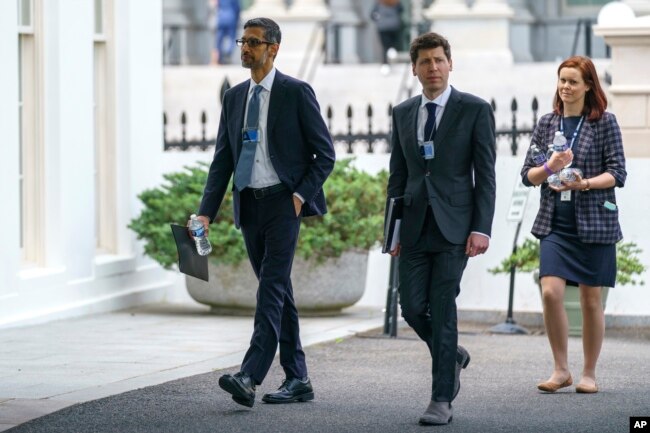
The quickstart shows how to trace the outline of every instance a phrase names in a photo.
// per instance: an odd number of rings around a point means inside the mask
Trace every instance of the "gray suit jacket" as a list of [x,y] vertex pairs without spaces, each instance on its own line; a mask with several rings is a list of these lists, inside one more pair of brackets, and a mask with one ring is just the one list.
[[490,236],[495,207],[495,122],[491,107],[486,101],[469,94],[460,92],[453,88],[435,136],[435,158],[427,161],[420,155],[417,140],[417,123],[418,109],[421,99],[420,95],[411,98],[395,107],[393,111],[393,130],[391,140],[392,150],[390,162],[390,174],[388,186],[388,197],[404,196],[404,208],[400,234],[400,243],[404,246],[413,246],[420,236],[424,222],[427,206],[431,206],[436,221],[444,237],[451,243],[464,245],[471,231],[480,232]]

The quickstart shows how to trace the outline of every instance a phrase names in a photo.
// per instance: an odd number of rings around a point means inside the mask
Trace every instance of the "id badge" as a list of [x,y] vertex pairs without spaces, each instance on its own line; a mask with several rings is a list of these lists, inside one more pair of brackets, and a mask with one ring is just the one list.
[[561,201],[571,201],[571,190],[561,191],[561,195],[560,197]]
[[242,129],[242,141],[247,142],[245,141],[259,142],[259,129],[257,128],[252,128],[246,127]]
[[425,160],[429,160],[433,159],[435,155],[434,152],[434,145],[433,141],[426,141],[420,144],[420,152],[422,156],[423,156]]

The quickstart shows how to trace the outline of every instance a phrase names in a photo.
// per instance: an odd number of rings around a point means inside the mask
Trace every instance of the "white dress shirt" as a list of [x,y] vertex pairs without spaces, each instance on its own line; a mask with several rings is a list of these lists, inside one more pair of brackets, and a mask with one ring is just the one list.
[[[267,124],[270,96],[272,87],[276,73],[275,66],[258,84],[264,88],[259,94],[260,102],[259,125],[259,142],[256,149],[255,157],[249,187],[254,188],[261,188],[279,184],[280,180],[273,166],[269,155],[267,129]],[[245,112],[247,118],[248,110],[248,104],[253,93],[253,89],[256,83],[251,79],[248,95],[247,107]],[[246,125],[246,118],[243,123]]]

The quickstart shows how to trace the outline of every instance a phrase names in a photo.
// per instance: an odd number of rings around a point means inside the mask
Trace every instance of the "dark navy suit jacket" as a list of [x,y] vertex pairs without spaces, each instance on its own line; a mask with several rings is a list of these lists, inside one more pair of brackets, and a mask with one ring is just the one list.
[[[271,90],[266,128],[268,148],[272,164],[280,180],[290,191],[300,194],[306,200],[302,210],[302,216],[323,215],[328,211],[322,186],[334,166],[335,154],[330,134],[320,113],[320,108],[312,88],[306,83],[283,74],[277,70]],[[215,219],[242,149],[242,131],[250,83],[249,79],[228,90],[224,96],[214,156],[210,169],[199,211],[200,215],[208,216],[211,222]],[[236,227],[240,228],[240,193],[233,187],[234,218]]]

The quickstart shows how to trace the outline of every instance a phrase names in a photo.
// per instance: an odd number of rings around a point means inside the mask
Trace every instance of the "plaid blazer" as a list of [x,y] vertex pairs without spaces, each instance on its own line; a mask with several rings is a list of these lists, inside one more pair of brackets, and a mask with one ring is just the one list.
[[[608,172],[613,176],[617,187],[623,187],[626,179],[625,160],[621,132],[613,113],[605,112],[599,121],[584,121],[573,150],[574,156],[572,167],[581,169],[586,179]],[[585,191],[575,191],[575,213],[578,236],[583,243],[614,244],[623,238],[618,218],[619,210],[610,210],[604,207],[605,200],[616,204],[614,188],[592,190]],[[560,116],[552,113],[542,116],[535,128],[521,173],[523,183],[528,186],[532,186],[527,175],[529,170],[535,166],[530,149],[534,145],[545,152],[552,144],[554,133],[559,130]],[[551,232],[556,192],[549,188],[547,183],[543,183],[541,187],[540,208],[530,232],[538,238],[542,238]]]

